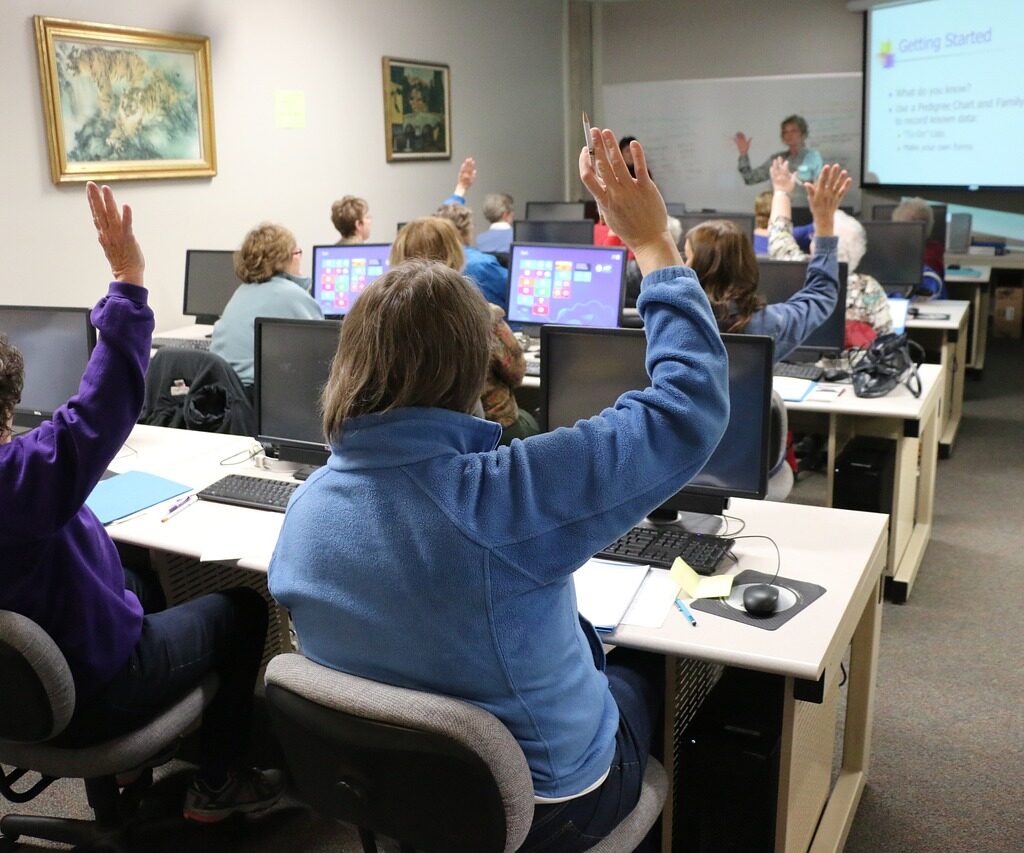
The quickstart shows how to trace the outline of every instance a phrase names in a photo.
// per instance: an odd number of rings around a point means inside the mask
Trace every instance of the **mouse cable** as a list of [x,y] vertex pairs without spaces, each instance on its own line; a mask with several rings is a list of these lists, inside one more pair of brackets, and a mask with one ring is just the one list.
[[848,675],[845,666],[843,662],[840,662],[840,669],[842,678],[837,686],[838,688],[842,688],[846,683],[848,679]]
[[264,451],[263,445],[258,444],[251,448],[240,451],[230,455],[219,461],[219,465],[224,466],[232,466],[241,464],[253,458]]
[[[733,537],[743,531],[746,526],[745,520],[722,513],[719,517],[723,519],[723,522],[726,529],[717,535],[724,537]],[[727,532],[730,520],[740,524],[740,528],[733,533]]]
[[781,567],[781,552],[775,540],[766,535],[761,535],[751,534],[749,535],[732,537],[735,539],[763,539],[769,541],[773,546],[776,552],[777,560],[776,570],[774,575],[768,585],[774,585],[777,578],[778,578]]

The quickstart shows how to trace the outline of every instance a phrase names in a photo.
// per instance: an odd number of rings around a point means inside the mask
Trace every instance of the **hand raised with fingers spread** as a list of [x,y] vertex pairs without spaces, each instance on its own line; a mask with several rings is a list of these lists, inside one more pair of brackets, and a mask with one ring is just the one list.
[[781,156],[773,159],[769,171],[773,190],[778,191],[783,191],[787,193],[792,193],[797,183],[797,177],[796,173],[790,170],[787,160]]
[[456,187],[454,194],[464,197],[476,179],[477,171],[474,157],[468,157],[461,163],[458,174]]
[[599,131],[592,129],[594,148],[594,163],[592,167],[587,147],[581,149],[579,161],[580,178],[597,202],[610,229],[632,249],[644,274],[661,267],[682,264],[678,251],[667,229],[667,211],[661,195],[649,174],[642,145],[635,140],[630,143],[636,177],[630,174],[612,130]]
[[126,204],[119,210],[112,191],[108,186],[98,187],[94,182],[88,182],[86,186],[88,199],[99,242],[110,265],[114,280],[143,286],[145,261],[140,247],[133,232],[131,208]]
[[738,150],[740,155],[748,155],[750,146],[752,141],[752,137],[747,137],[741,132],[737,132],[734,137],[734,142]]
[[816,235],[831,236],[834,232],[834,216],[842,199],[852,184],[852,179],[839,164],[831,164],[823,167],[814,183],[805,182],[804,186],[806,190],[814,221]]

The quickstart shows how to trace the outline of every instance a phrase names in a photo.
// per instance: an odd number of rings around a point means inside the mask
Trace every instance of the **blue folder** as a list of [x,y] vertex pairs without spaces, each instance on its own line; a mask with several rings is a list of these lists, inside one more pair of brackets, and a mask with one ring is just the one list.
[[190,487],[158,476],[138,471],[131,471],[100,481],[86,500],[86,504],[97,516],[104,525],[143,510],[191,490]]

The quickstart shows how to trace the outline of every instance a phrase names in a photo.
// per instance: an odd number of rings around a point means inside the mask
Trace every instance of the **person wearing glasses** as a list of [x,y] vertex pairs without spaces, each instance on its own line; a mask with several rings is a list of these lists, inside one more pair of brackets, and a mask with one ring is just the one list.
[[256,317],[272,317],[302,319],[323,319],[322,309],[309,293],[311,283],[309,278],[301,276],[302,249],[298,247],[294,235],[287,229],[277,224],[263,223],[249,231],[234,257],[234,272],[243,283],[235,290],[213,330],[210,350],[225,359],[232,367],[248,391],[254,385],[254,321]]

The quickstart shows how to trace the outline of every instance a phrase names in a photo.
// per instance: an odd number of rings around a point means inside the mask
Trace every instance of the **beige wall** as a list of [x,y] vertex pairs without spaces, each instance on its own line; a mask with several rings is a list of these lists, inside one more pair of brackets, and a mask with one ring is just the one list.
[[[81,185],[55,186],[50,179],[32,22],[34,14],[208,35],[211,39],[219,174],[211,179],[123,182],[116,187],[120,198],[133,204],[159,330],[179,326],[185,248],[235,248],[246,230],[261,219],[278,221],[292,229],[304,248],[307,275],[310,246],[337,239],[328,217],[331,200],[348,192],[368,198],[374,218],[374,239],[390,242],[397,222],[430,212],[451,191],[458,162],[472,153],[481,173],[468,202],[479,211],[486,191],[507,190],[520,200],[560,197],[563,184],[563,4],[549,0],[515,0],[515,47],[508,34],[513,20],[507,0],[304,0],[296,3],[169,0],[156,4],[111,0],[6,0],[0,9],[0,50],[4,59],[1,144],[4,196],[0,224],[8,247],[0,303],[90,305],[105,291],[108,272],[93,233]],[[381,59],[383,55],[446,62],[451,66],[453,114],[453,161],[425,163],[385,163]],[[273,90],[302,90],[306,101],[306,129],[286,130],[273,127]]]

